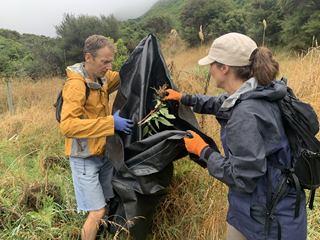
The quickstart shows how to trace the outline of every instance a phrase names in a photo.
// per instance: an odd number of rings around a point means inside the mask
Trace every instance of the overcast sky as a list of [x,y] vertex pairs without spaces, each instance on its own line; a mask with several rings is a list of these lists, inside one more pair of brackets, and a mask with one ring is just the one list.
[[77,15],[84,14],[98,17],[102,14],[107,16],[113,13],[119,20],[123,20],[137,18],[147,11],[157,0],[0,0],[1,11],[0,16],[0,28],[15,30],[21,34],[26,33],[56,37],[55,29],[54,26],[60,24],[63,18],[63,13],[72,13]]

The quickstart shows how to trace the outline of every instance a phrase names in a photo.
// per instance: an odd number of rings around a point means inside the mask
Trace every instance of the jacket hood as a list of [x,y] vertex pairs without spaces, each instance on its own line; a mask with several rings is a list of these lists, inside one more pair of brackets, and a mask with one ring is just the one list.
[[83,64],[81,63],[77,63],[75,64],[67,67],[66,71],[69,78],[72,77],[77,76],[75,75],[80,75],[84,78],[90,79],[90,78],[84,69]]
[[264,99],[270,101],[274,101],[278,100],[282,98],[286,95],[287,89],[287,88],[286,84],[282,81],[276,80],[272,81],[269,85],[263,85],[257,82],[258,81],[254,78],[250,78],[252,79],[247,80],[235,93],[227,98],[224,102],[221,107],[221,111],[223,109],[228,109],[234,106],[234,105],[239,98],[239,100],[256,99]]
[[285,83],[283,81],[279,80],[275,80],[270,83],[270,84],[265,86],[259,83],[258,84],[256,88],[243,94],[241,98],[242,100],[249,99],[264,99],[270,101],[274,101],[278,100],[282,98],[286,95],[287,91],[287,87]]
[[[71,66],[68,66],[66,70],[68,78],[67,81],[73,80],[75,78],[83,81],[87,83],[90,88],[94,89],[98,89],[102,86],[101,85],[92,81],[89,76],[84,67],[84,63],[77,63]],[[104,76],[101,80],[102,84],[105,85],[106,81],[105,77]]]

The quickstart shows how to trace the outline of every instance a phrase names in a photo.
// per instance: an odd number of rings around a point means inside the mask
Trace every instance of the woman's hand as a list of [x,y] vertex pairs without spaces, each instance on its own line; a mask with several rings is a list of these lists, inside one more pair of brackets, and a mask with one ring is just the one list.
[[198,134],[193,131],[190,130],[191,133],[193,137],[192,138],[186,137],[183,138],[185,143],[185,146],[188,152],[195,154],[199,156],[204,148],[209,145],[198,135]]
[[164,90],[166,91],[166,96],[162,99],[163,101],[170,100],[176,100],[180,102],[181,102],[182,93],[177,92],[171,89]]

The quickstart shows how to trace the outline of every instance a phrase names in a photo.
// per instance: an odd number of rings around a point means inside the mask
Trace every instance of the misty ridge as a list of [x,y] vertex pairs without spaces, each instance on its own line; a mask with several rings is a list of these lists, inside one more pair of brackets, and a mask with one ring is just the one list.
[[123,6],[123,7],[118,9],[112,13],[119,21],[125,21],[129,19],[134,19],[139,17],[148,11],[153,5],[158,0],[149,1],[151,0],[145,0],[145,2],[141,2],[141,1],[137,3]]

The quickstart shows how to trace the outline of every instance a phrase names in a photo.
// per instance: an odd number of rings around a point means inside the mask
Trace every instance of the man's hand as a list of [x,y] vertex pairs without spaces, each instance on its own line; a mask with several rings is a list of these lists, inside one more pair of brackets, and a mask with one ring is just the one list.
[[114,119],[114,126],[115,130],[118,130],[123,132],[127,134],[130,134],[132,132],[133,124],[132,120],[119,117],[119,110],[113,115]]
[[195,154],[199,156],[204,148],[209,145],[198,135],[198,134],[190,130],[191,133],[193,137],[192,138],[184,137],[185,146],[188,152]]
[[167,95],[166,93],[166,96],[162,99],[163,101],[168,100],[176,100],[180,102],[181,102],[182,93],[179,93],[171,89],[164,90],[169,94]]

